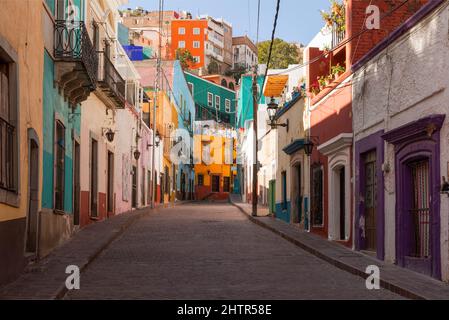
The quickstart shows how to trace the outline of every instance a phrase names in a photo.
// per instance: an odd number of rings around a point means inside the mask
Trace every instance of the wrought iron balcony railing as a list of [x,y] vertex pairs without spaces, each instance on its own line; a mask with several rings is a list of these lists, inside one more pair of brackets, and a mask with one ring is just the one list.
[[15,170],[15,150],[14,146],[15,134],[15,127],[10,124],[6,121],[0,117],[0,188],[8,191],[15,192],[16,190],[14,174]]
[[98,81],[103,90],[107,91],[109,95],[115,102],[118,107],[124,108],[126,99],[125,97],[126,87],[126,82],[119,73],[112,62],[109,58],[105,52],[98,52],[100,60],[98,71]]
[[345,38],[346,34],[345,30],[340,26],[336,24],[335,23],[332,29],[332,48],[334,48],[338,46]]
[[94,88],[96,86],[98,65],[98,56],[90,38],[88,34],[84,21],[74,21],[58,20],[55,22],[54,43],[54,54],[56,59],[66,61],[80,61],[82,62],[91,81]]

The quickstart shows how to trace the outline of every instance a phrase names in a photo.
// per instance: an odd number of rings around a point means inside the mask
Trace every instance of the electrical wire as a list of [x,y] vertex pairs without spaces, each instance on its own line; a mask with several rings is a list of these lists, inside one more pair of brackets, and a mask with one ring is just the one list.
[[277,24],[280,8],[280,0],[277,0],[276,12],[275,15],[273,27],[272,31],[271,40],[268,57],[265,72],[261,89],[256,101],[259,101],[262,94],[263,88],[265,86],[265,82],[268,74],[269,67],[271,60],[273,47],[275,38],[275,34],[277,26]]
[[[305,63],[282,71],[278,73],[277,73],[270,74],[270,76],[278,75],[282,75],[301,68],[305,67],[314,63],[320,60],[330,53],[328,52],[320,55],[309,61]],[[341,42],[336,46],[329,51],[331,52],[336,51],[338,50],[356,38],[361,36],[362,35],[366,32],[371,30],[365,27],[360,31],[356,34],[349,38]],[[395,12],[405,5],[405,4],[409,2],[411,0],[405,0],[400,4],[396,7],[392,9],[387,13],[382,16],[381,15],[381,20],[392,15]]]

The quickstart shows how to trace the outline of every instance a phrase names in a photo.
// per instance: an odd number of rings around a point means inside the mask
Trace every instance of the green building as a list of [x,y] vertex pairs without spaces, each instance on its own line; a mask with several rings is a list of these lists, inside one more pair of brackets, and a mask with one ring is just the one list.
[[[244,128],[245,122],[249,120],[253,120],[253,92],[252,88],[253,82],[253,75],[244,75],[241,77],[240,88],[238,95],[238,103],[236,121],[237,122],[236,127],[239,128]],[[261,92],[264,81],[264,76],[258,76],[258,92]],[[265,98],[262,94],[259,100],[259,104],[265,104]]]
[[236,93],[232,90],[187,72],[184,73],[195,102],[196,112],[195,120],[199,121],[204,120],[215,120],[220,123],[228,124],[235,129],[236,123]]

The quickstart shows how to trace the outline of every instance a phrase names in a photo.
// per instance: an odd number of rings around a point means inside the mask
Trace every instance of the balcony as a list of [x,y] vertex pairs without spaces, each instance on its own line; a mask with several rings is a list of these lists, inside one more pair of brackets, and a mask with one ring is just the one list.
[[83,21],[74,21],[58,20],[55,22],[54,37],[55,78],[55,83],[57,84],[60,91],[73,107],[87,99],[89,95],[96,87],[98,63],[98,57]]
[[344,29],[336,24],[334,24],[332,28],[332,44],[331,44],[333,49],[335,48],[345,39],[346,33]]
[[97,90],[103,98],[102,100],[112,108],[125,108],[125,102],[126,82],[119,73],[114,65],[105,52],[98,52],[99,56],[98,79],[99,90]]

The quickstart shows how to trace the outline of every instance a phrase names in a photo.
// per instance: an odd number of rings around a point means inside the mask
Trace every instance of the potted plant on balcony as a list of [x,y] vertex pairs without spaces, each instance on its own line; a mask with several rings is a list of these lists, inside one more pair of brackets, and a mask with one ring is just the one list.
[[325,88],[327,85],[327,81],[325,76],[320,76],[322,77],[318,77],[318,80],[317,78],[319,85],[320,91],[325,89]]
[[340,3],[339,1],[335,0],[331,0],[331,7],[329,11],[321,10],[321,15],[324,22],[326,26],[330,29],[335,29],[339,32],[345,32],[345,2]]
[[335,78],[336,79],[340,77],[346,70],[345,71],[345,67],[341,66],[338,62],[338,64],[334,66],[332,66],[331,70],[333,75]]
[[317,95],[320,91],[320,86],[318,80],[314,82],[313,82],[310,87],[310,91],[312,95],[312,98]]

